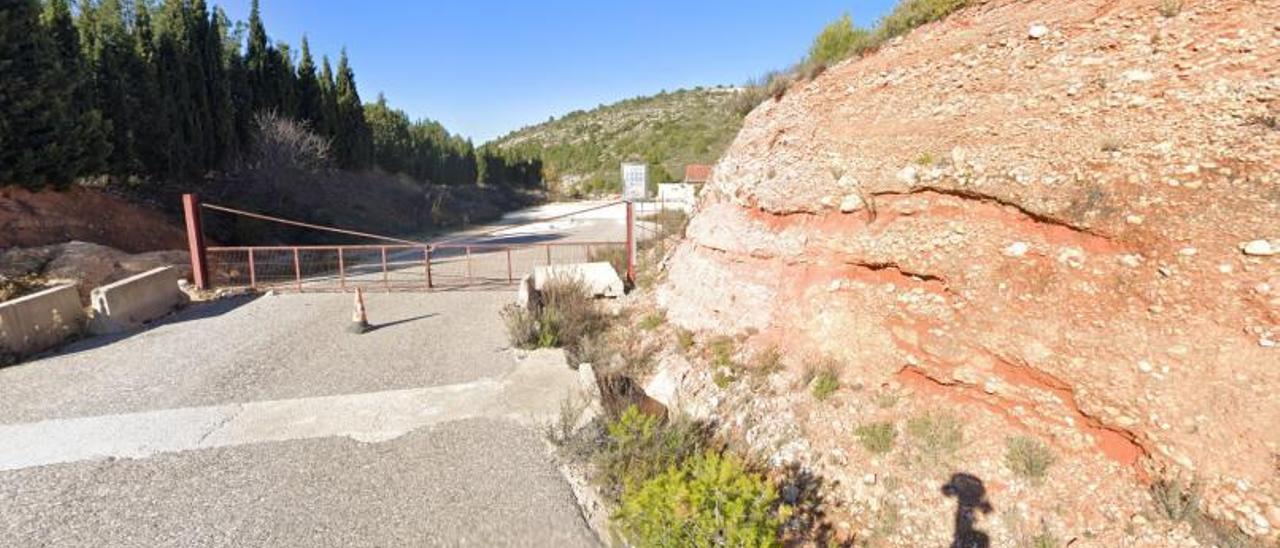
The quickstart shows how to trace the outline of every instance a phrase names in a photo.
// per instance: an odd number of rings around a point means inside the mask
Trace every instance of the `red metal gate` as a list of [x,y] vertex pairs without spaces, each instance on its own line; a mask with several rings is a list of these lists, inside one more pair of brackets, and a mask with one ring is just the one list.
[[[249,288],[306,291],[344,291],[352,289],[415,290],[480,288],[513,284],[537,266],[602,261],[612,262],[622,275],[633,271],[627,251],[633,233],[628,229],[626,241],[565,241],[530,243],[505,243],[505,238],[487,238],[485,234],[476,234],[449,241],[421,242],[287,220],[199,202],[194,195],[184,195],[184,201],[195,282],[201,288],[245,287]],[[270,221],[385,241],[391,243],[363,245],[204,246],[200,215],[202,208]],[[538,219],[525,224],[546,222],[550,219]],[[583,211],[619,205],[613,203]],[[500,228],[509,231],[521,225]]]

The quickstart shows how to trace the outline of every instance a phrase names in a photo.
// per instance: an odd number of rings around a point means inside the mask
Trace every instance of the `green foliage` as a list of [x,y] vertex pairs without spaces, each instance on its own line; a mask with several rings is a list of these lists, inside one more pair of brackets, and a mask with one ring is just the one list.
[[920,452],[920,457],[928,464],[939,464],[946,458],[958,450],[963,444],[963,427],[957,419],[949,415],[930,413],[911,418],[907,424],[907,432],[915,441]]
[[920,26],[942,19],[969,4],[970,0],[902,0],[880,23],[875,31],[878,41],[881,42],[903,35]]
[[846,13],[838,19],[824,27],[812,44],[806,62],[827,65],[831,65],[849,57],[854,54],[857,47],[864,45],[869,35],[867,30],[855,27],[850,16]]
[[1202,544],[1230,548],[1245,548],[1254,545],[1248,537],[1232,524],[1215,521],[1201,511],[1200,483],[1196,481],[1185,482],[1174,478],[1159,480],[1152,485],[1151,493],[1156,509],[1162,517],[1174,522],[1184,522],[1190,525],[1192,533]]
[[817,374],[810,385],[811,395],[819,401],[824,401],[832,395],[838,390],[840,385],[839,380],[835,373],[831,371],[822,371]]
[[854,433],[858,440],[860,445],[868,451],[875,454],[886,454],[892,449],[897,434],[895,426],[892,422],[885,421],[866,424],[860,426],[855,429]]
[[[469,141],[448,134],[439,124],[427,121],[403,124],[384,102],[374,107],[379,133],[375,136],[358,92],[354,72],[343,52],[335,72],[326,58],[319,73],[307,39],[303,39],[298,66],[291,45],[270,39],[256,0],[252,4],[247,24],[232,23],[220,9],[210,10],[205,0],[85,0],[70,8],[68,0],[20,0],[0,13],[0,63],[5,77],[0,82],[0,181],[36,187],[67,185],[77,178],[102,174],[142,178],[197,179],[214,170],[232,167],[254,150],[254,119],[269,113],[303,122],[308,130],[329,141],[340,166],[355,171],[375,167],[409,175],[421,181],[472,185],[480,180],[480,159]],[[498,181],[517,174],[524,185],[540,182],[540,165],[534,159],[500,156],[485,158]]]
[[853,56],[862,56],[874,51],[889,40],[905,34],[922,25],[939,20],[968,5],[971,0],[900,0],[893,10],[873,28],[861,28],[854,25],[850,17],[846,14],[824,27],[815,39],[805,59],[788,70],[771,72],[762,79],[748,82],[745,91],[735,100],[734,111],[741,115],[745,115],[769,98],[780,99],[785,93],[787,87],[799,78],[812,79],[832,65]]
[[666,321],[665,314],[660,312],[656,312],[647,315],[641,319],[639,326],[642,330],[651,331],[663,325]]
[[629,542],[638,546],[702,547],[723,546],[746,547],[779,546],[778,531],[781,524],[776,489],[761,476],[748,471],[740,460],[732,456],[708,452],[685,461],[681,466],[670,466],[661,474],[639,485],[625,490],[621,507],[613,518]]
[[733,110],[733,103],[739,92],[731,88],[699,88],[630,99],[586,111],[579,111],[507,134],[484,146],[523,158],[540,158],[543,179],[568,194],[579,196],[619,192],[621,188],[620,163],[627,161],[639,161],[648,164],[649,185],[680,179],[686,164],[713,164],[728,146],[741,126],[741,119]]
[[1019,476],[1039,482],[1045,477],[1049,468],[1054,463],[1055,458],[1049,448],[1037,439],[1024,436],[1020,436],[1007,439],[1006,463],[1013,472]]
[[607,436],[604,445],[595,457],[594,463],[598,472],[597,479],[605,496],[616,502],[625,490],[640,485],[671,467],[679,466],[687,459],[702,452],[707,446],[707,432],[703,425],[683,417],[677,417],[665,423],[658,418],[644,413],[634,406],[628,406],[617,419],[606,425]]

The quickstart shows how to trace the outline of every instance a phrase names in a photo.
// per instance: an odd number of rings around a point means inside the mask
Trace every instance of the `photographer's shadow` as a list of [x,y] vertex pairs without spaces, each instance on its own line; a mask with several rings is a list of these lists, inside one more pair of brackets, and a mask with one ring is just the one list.
[[990,536],[974,527],[976,512],[989,515],[994,509],[986,497],[985,488],[981,479],[968,473],[955,473],[941,489],[944,496],[956,498],[957,504],[954,520],[954,533],[951,548],[990,548]]

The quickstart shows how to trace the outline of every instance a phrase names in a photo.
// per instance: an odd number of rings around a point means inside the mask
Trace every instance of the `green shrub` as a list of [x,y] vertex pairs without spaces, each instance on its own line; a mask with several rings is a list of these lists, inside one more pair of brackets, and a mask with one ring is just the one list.
[[638,546],[702,547],[722,546],[743,547],[780,546],[778,532],[782,522],[776,489],[760,475],[748,471],[741,461],[733,456],[707,452],[676,466],[671,466],[657,476],[624,492],[621,506],[613,518],[619,529],[631,544]]
[[854,432],[860,444],[868,451],[875,454],[886,454],[892,449],[897,433],[893,423],[885,421],[866,424],[858,427]]
[[876,31],[876,41],[881,42],[903,35],[920,26],[942,19],[969,4],[970,0],[902,0],[895,7],[880,23]]
[[639,327],[644,330],[651,331],[658,328],[665,323],[666,319],[664,314],[660,312],[649,314],[642,318],[639,324]]
[[824,401],[836,392],[839,387],[839,380],[833,373],[827,372],[821,372],[814,380],[811,386],[811,392],[814,398],[820,401]]
[[1048,469],[1054,462],[1055,458],[1049,448],[1037,439],[1024,436],[1020,436],[1007,439],[1006,463],[1013,472],[1019,476],[1039,482],[1046,476]]
[[814,40],[810,49],[805,63],[823,67],[833,65],[849,57],[858,52],[860,48],[865,47],[871,33],[864,29],[855,27],[850,16],[846,13],[838,19],[824,27]]
[[943,459],[957,451],[963,444],[963,427],[957,419],[949,415],[930,413],[911,418],[907,424],[907,432],[915,440],[920,451],[920,456],[929,464],[940,464]]
[[595,457],[597,480],[603,494],[615,502],[628,485],[637,485],[655,476],[670,467],[679,465],[692,456],[702,452],[707,446],[708,438],[707,432],[703,425],[681,416],[664,422],[653,416],[642,413],[636,406],[629,406],[617,419],[606,426],[606,442]]
[[1256,545],[1233,524],[1216,521],[1202,512],[1200,507],[1201,499],[1199,481],[1184,482],[1174,479],[1163,479],[1154,483],[1151,489],[1152,498],[1158,512],[1166,519],[1177,522],[1185,522],[1190,525],[1192,534],[1203,544],[1228,548],[1245,548]]

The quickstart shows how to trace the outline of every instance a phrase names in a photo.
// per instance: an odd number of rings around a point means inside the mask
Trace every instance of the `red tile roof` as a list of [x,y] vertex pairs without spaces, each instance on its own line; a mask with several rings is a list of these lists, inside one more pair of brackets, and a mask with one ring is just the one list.
[[712,166],[708,165],[694,164],[686,165],[685,171],[684,182],[689,183],[706,183],[710,178],[712,170]]

